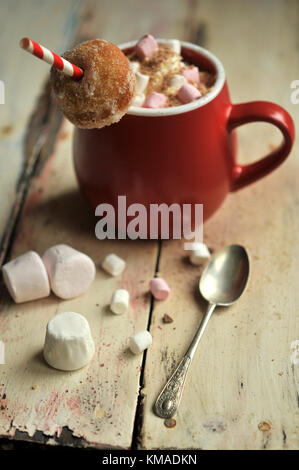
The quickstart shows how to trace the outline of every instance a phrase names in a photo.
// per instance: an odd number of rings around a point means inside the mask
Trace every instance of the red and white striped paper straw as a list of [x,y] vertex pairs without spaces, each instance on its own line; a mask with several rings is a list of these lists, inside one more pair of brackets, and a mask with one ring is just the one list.
[[29,38],[23,38],[20,42],[20,47],[39,58],[71,77],[78,80],[83,76],[83,70],[60,56],[34,41]]

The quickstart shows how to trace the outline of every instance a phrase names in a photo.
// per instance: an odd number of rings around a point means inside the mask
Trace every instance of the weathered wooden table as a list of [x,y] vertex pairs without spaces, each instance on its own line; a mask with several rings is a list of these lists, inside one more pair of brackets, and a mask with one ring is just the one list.
[[[99,241],[94,236],[95,219],[78,192],[72,164],[72,126],[63,120],[52,99],[46,82],[49,70],[45,64],[25,54],[18,46],[19,39],[27,35],[58,52],[86,37],[102,37],[117,43],[137,38],[149,31],[158,37],[176,37],[200,44],[214,52],[225,65],[233,101],[270,100],[284,106],[299,124],[299,107],[290,102],[291,81],[299,78],[298,42],[299,4],[297,0],[257,1],[140,1],[26,1],[7,0],[1,2],[0,78],[5,84],[5,104],[0,104],[0,209],[1,263],[29,249],[42,253],[49,246],[60,242],[69,244],[89,254],[99,266],[105,254],[114,251],[127,260],[127,268],[121,278],[111,278],[99,268],[94,283],[85,295],[70,301],[61,301],[53,295],[43,300],[16,305],[12,302],[1,280],[0,305],[0,339],[5,342],[6,363],[0,366],[0,437],[47,443],[103,448],[182,449],[298,449],[298,364],[290,359],[292,342],[299,337],[295,322],[298,308],[299,232],[298,191],[299,150],[297,141],[288,162],[261,182],[229,196],[221,209],[204,227],[204,241],[215,250],[231,243],[245,244],[250,256],[251,276],[246,293],[233,307],[216,311],[203,338],[189,374],[175,426],[170,427],[151,411],[155,398],[189,343],[205,309],[196,289],[201,270],[186,263],[182,241],[157,242]],[[54,314],[67,310],[82,312],[90,323],[97,348],[94,360],[84,369],[69,374],[49,368],[41,357],[46,324]],[[280,134],[269,125],[257,124],[239,129],[240,161],[252,161],[279,143]],[[131,355],[127,349],[128,337],[134,332],[148,327],[153,335],[153,344],[144,358]],[[173,289],[169,300],[152,304],[147,284],[157,268]],[[113,289],[121,286],[130,290],[132,302],[127,316],[110,315],[108,307]],[[175,321],[170,324],[162,324],[162,317],[167,312]]]

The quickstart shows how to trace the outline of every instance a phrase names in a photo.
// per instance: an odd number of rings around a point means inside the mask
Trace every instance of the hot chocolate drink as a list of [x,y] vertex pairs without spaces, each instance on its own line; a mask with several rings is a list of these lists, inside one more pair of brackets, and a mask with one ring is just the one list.
[[212,89],[216,79],[215,75],[210,72],[204,70],[200,70],[199,67],[184,60],[180,54],[181,50],[180,40],[167,40],[158,43],[152,35],[146,35],[138,41],[133,51],[128,56],[130,61],[131,67],[135,74],[136,82],[136,91],[133,99],[130,105],[148,108],[158,108],[171,107],[185,104],[200,98],[208,93]]

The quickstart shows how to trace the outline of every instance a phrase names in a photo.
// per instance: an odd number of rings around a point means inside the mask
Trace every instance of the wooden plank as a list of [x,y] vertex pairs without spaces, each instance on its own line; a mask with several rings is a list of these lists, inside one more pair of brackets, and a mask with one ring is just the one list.
[[[12,303],[2,284],[0,336],[6,347],[6,364],[0,367],[0,391],[2,410],[0,417],[0,434],[13,436],[16,430],[25,432],[32,437],[37,430],[49,436],[60,436],[64,428],[71,430],[73,436],[83,437],[82,445],[110,446],[128,448],[131,443],[139,385],[139,379],[142,356],[133,356],[127,349],[128,338],[133,333],[146,328],[149,308],[148,283],[153,274],[156,256],[156,243],[133,243],[117,241],[98,241],[94,234],[95,219],[77,191],[71,160],[71,134],[69,126],[62,131],[55,153],[48,161],[41,175],[35,180],[25,204],[24,212],[12,253],[13,257],[29,249],[33,249],[41,253],[48,247],[57,243],[67,243],[90,255],[98,267],[96,279],[86,295],[69,301],[61,301],[53,295],[44,300],[17,305]],[[76,311],[84,314],[89,321],[96,345],[96,352],[92,363],[82,370],[70,373],[65,373],[49,368],[41,357],[46,324],[52,316],[61,311]],[[131,294],[131,305],[128,315],[115,316],[108,310],[112,292],[118,287],[127,288]],[[127,261],[127,268],[121,277],[113,278],[105,274],[99,266],[102,260],[108,252],[115,252]],[[35,385],[39,386],[35,391],[31,388]]]
[[[153,317],[154,344],[147,357],[144,424],[141,447],[262,448],[292,448],[296,446],[293,376],[297,369],[289,364],[290,343],[295,338],[293,325],[297,300],[294,296],[297,255],[290,252],[296,241],[294,234],[298,224],[292,206],[296,186],[291,176],[298,165],[293,159],[263,183],[229,197],[220,213],[204,227],[207,242],[215,248],[234,241],[244,243],[250,251],[256,277],[252,278],[246,294],[234,308],[214,316],[202,344],[198,358],[206,358],[197,368],[194,362],[188,384],[197,392],[186,394],[184,400],[196,405],[195,409],[183,404],[175,428],[166,428],[161,420],[152,415],[151,404],[190,339],[205,305],[193,295],[199,271],[183,263],[184,254],[178,242],[163,245],[160,273],[168,278],[175,293],[178,282],[173,273],[179,275],[180,289],[168,303],[156,306]],[[104,305],[115,286],[99,271],[96,285],[107,289],[98,302],[98,290],[88,292],[88,301],[82,298],[73,303],[59,302],[53,297],[16,310],[4,293],[0,332],[6,335],[10,361],[1,380],[2,404],[1,425],[5,435],[34,434],[36,440],[59,433],[59,442],[68,442],[67,434],[82,436],[81,445],[128,446],[133,426],[133,410],[136,405],[139,375],[124,357],[125,366],[114,388],[110,372],[106,372],[108,383],[105,388],[105,363],[109,362],[113,371],[117,371],[117,345],[113,344],[110,355],[105,348],[99,352],[104,359],[100,379],[94,379],[89,386],[87,380],[94,366],[71,375],[66,385],[66,374],[53,373],[50,382],[56,386],[57,397],[50,394],[47,381],[48,368],[37,357],[43,342],[42,331],[48,319],[60,308],[82,308],[91,323],[102,330],[97,344],[105,342],[102,334],[112,335],[114,327]],[[140,2],[140,19],[135,26],[135,2],[123,2],[112,10],[110,1],[101,2],[95,15],[90,17],[87,9],[79,34],[97,36],[99,30],[107,39],[120,42],[140,36],[147,29],[158,36],[171,37],[197,38],[220,57],[226,66],[234,100],[271,99],[285,105],[298,117],[298,112],[289,103],[289,84],[296,76],[298,61],[294,51],[296,2],[274,3],[269,34],[265,39],[264,28],[268,2],[252,2],[247,8],[235,2],[189,2],[191,14],[186,15],[184,3],[154,2]],[[66,154],[70,157],[70,136],[59,143],[55,158],[49,161],[39,178],[35,180],[12,255],[32,247],[42,251],[48,244],[67,239],[96,258],[97,262],[111,249],[109,244],[90,243],[91,222],[88,216],[78,224],[75,217],[78,207],[82,207],[80,218],[84,216],[84,210],[74,188],[73,176],[62,177],[59,173],[66,173]],[[154,264],[154,249],[148,244],[131,244],[129,250],[125,243],[116,247],[137,265],[130,274],[132,286],[139,268],[146,285]],[[275,143],[276,134],[266,128],[254,143],[250,129],[240,132],[243,144],[242,160],[252,159],[252,155],[262,150],[265,142]],[[115,427],[121,419],[118,411],[129,419],[130,425],[123,436],[118,436]],[[248,61],[244,61],[244,43],[240,44],[234,39],[242,36],[245,29],[251,34],[248,46]],[[165,308],[175,319],[175,323],[167,326],[158,323]],[[30,342],[32,325],[39,316],[44,324],[38,324],[34,344]],[[141,287],[137,294],[137,309],[148,309],[148,303],[139,303],[146,288]],[[119,402],[116,397],[113,419],[108,414],[114,392],[120,394]],[[283,40],[277,32],[282,24],[292,24]],[[279,250],[280,237],[288,244],[282,260]],[[264,214],[262,207],[267,204],[279,208],[273,213]],[[270,422],[270,431],[260,430],[257,425],[264,421]],[[129,400],[125,400],[128,379],[133,377]],[[282,285],[286,298],[277,298],[277,285]],[[268,280],[270,268],[272,283],[260,284],[259,278]],[[278,315],[274,315],[274,301],[268,306],[269,297],[275,299]],[[186,322],[186,311],[193,311],[189,326]],[[268,77],[274,75],[277,82],[270,87]],[[164,377],[157,371],[162,358]],[[40,194],[37,188],[45,183],[47,190]],[[232,333],[238,355],[231,349]],[[67,222],[61,204],[69,209]],[[40,386],[37,390],[31,390],[32,380]],[[243,315],[246,319],[243,324],[234,322]],[[264,47],[269,52],[268,58],[264,64]],[[177,344],[176,331],[180,331],[181,343]],[[99,393],[93,400],[92,386]],[[293,302],[288,301],[288,292],[292,292]],[[278,352],[274,345],[280,342],[282,347]],[[265,313],[256,320],[256,311]],[[216,330],[214,321],[223,322]],[[283,203],[288,207],[287,213],[282,210]],[[233,390],[226,385],[237,383]],[[152,251],[145,256],[144,247]],[[273,254],[278,263],[273,267]],[[231,355],[237,357],[232,366]],[[126,30],[123,24],[133,24]],[[15,336],[21,330],[24,337]],[[255,82],[254,95],[250,90]],[[189,292],[182,300],[182,292]],[[142,326],[147,324],[143,316]],[[285,47],[288,53],[282,56]]]
[[[71,164],[71,138],[69,125],[60,134],[58,144],[53,156],[49,158],[50,150],[58,119],[54,111],[46,109],[46,119],[41,119],[42,99],[29,131],[30,135],[26,142],[30,160],[26,174],[27,181],[22,180],[25,195],[32,178],[31,188],[24,207],[11,252],[12,257],[29,249],[34,249],[41,253],[52,244],[61,242],[68,243],[89,254],[99,265],[105,254],[114,251],[127,260],[128,268],[120,279],[111,278],[98,269],[96,280],[86,295],[72,301],[60,301],[53,296],[45,300],[14,306],[1,283],[1,309],[0,336],[6,346],[6,364],[0,369],[0,391],[2,411],[0,417],[0,435],[42,442],[87,446],[128,448],[131,444],[139,387],[140,372],[142,357],[133,357],[127,350],[128,337],[134,332],[147,327],[149,309],[148,282],[154,273],[157,250],[157,243],[98,242],[93,235],[95,222],[78,194]],[[88,318],[97,347],[95,358],[87,368],[73,373],[63,373],[50,369],[44,362],[41,354],[47,320],[55,314],[65,310],[81,311]],[[127,13],[127,6],[120,2],[114,11],[109,1],[100,3],[87,1],[77,34],[77,40],[100,35],[117,43],[141,36],[147,30],[159,32],[164,36],[173,36],[168,20],[169,3],[160,16],[147,2],[143,4],[144,22],[135,23],[135,2],[130,2],[132,15],[127,17],[131,38],[119,27]],[[120,286],[127,288],[132,296],[131,308],[128,315],[120,318],[110,314],[108,306],[113,290]],[[38,139],[40,122],[46,121],[46,128],[41,144]],[[178,10],[173,13],[175,17],[182,9],[177,1]],[[108,32],[116,23],[116,28],[110,37]],[[52,104],[46,100],[46,105],[51,108]],[[60,10],[60,15],[65,16],[65,12]],[[49,139],[49,128],[53,134]]]
[[[0,183],[2,196],[0,200],[0,264],[3,259],[15,221],[15,210],[21,205],[22,189],[19,185],[24,173],[27,163],[24,148],[24,142],[26,135],[26,124],[32,112],[36,100],[39,95],[41,87],[49,73],[49,67],[41,61],[34,59],[19,48],[19,40],[24,36],[31,36],[55,51],[63,51],[72,40],[75,33],[82,1],[76,0],[69,0],[46,2],[29,1],[25,2],[18,2],[14,0],[1,2],[0,61],[0,79],[4,82],[5,90],[5,104],[0,104],[1,113],[0,118]],[[53,25],[55,25],[55,34],[53,34]],[[48,18],[52,19],[51,24]]]
[[[107,0],[101,2],[93,1],[71,0],[57,1],[46,4],[32,0],[20,5],[14,0],[3,4],[1,13],[2,23],[0,35],[0,79],[5,83],[5,105],[1,105],[0,130],[1,149],[0,158],[0,183],[2,192],[5,196],[0,199],[0,264],[4,260],[12,233],[16,224],[31,177],[36,155],[32,159],[32,154],[26,147],[26,124],[29,120],[42,84],[48,76],[49,68],[43,63],[24,53],[18,46],[19,38],[28,35],[58,52],[62,51],[69,47],[74,40],[78,42],[99,36],[118,43],[138,38],[146,31],[169,38],[175,36],[180,18],[184,18],[185,10],[185,2],[167,0],[162,4],[157,0],[139,3],[140,21],[135,22],[136,8],[135,0],[127,2],[118,2],[113,5]],[[14,54],[8,54],[6,44],[15,44]],[[55,34],[51,31],[55,23]],[[38,154],[36,142],[34,151]],[[14,15],[17,8],[18,16]],[[53,18],[50,24],[48,18]],[[128,28],[122,28],[125,23]],[[15,70],[22,70],[21,74]],[[41,145],[41,138],[37,145]]]
[[[49,70],[46,64],[31,57],[18,47],[19,38],[28,35],[58,52],[65,50],[73,43],[96,37],[101,37],[119,43],[138,38],[148,31],[167,37],[174,37],[177,28],[178,18],[184,18],[185,3],[178,0],[164,2],[162,6],[159,1],[147,2],[143,1],[138,4],[140,11],[140,21],[135,22],[136,8],[135,0],[127,2],[117,2],[113,6],[109,0],[105,0],[99,3],[95,0],[69,0],[57,1],[46,4],[32,0],[20,5],[14,0],[3,3],[1,12],[2,24],[0,35],[0,79],[5,83],[5,105],[1,105],[0,130],[1,147],[0,152],[0,183],[2,192],[5,196],[0,199],[0,265],[5,258],[11,236],[19,216],[37,155],[33,156],[26,146],[26,125],[31,115],[42,84],[48,76]],[[14,54],[8,54],[6,44],[15,44]],[[39,139],[38,143],[34,142],[35,146],[34,151],[38,154],[37,144],[41,145],[43,139]],[[55,34],[51,31],[55,23]],[[18,16],[14,15],[17,8]],[[48,18],[53,18],[50,24]],[[128,28],[122,28],[125,23]],[[22,70],[21,74],[15,70]]]
[[[248,250],[251,263],[251,274],[248,287],[244,295],[234,306],[216,311],[200,344],[198,353],[190,369],[182,402],[172,427],[167,427],[162,419],[154,415],[152,408],[158,394],[189,344],[206,308],[197,291],[201,269],[187,264],[181,241],[163,243],[159,271],[172,287],[171,297],[165,302],[155,302],[151,326],[154,342],[147,354],[144,378],[143,424],[141,433],[140,448],[153,449],[298,449],[298,366],[290,361],[292,341],[298,339],[298,323],[296,317],[299,301],[297,285],[299,263],[298,242],[299,225],[297,187],[297,178],[299,167],[299,147],[297,141],[292,156],[280,169],[260,182],[229,196],[221,209],[204,227],[204,241],[215,250],[232,243],[242,243]],[[226,67],[233,98],[235,102],[263,99],[271,100],[287,108],[298,126],[299,122],[299,107],[290,103],[290,83],[298,76],[298,1],[270,2],[205,1],[194,3],[191,14],[205,32],[206,46],[221,58]],[[269,126],[255,125],[242,128],[240,133],[240,161],[251,161],[277,143],[277,135]],[[166,312],[175,322],[165,325],[160,321]]]

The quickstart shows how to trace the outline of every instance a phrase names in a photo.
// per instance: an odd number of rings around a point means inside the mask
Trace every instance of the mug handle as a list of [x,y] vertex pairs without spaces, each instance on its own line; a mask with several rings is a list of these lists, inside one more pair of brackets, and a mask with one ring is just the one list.
[[272,171],[282,163],[286,159],[289,154],[293,144],[295,135],[294,124],[292,119],[288,112],[281,107],[273,103],[264,101],[251,102],[233,105],[228,120],[228,130],[230,132],[237,127],[247,123],[259,121],[267,122],[276,126],[283,133],[283,141],[279,147],[258,161],[247,165],[242,165],[235,163],[233,170],[233,179],[230,191],[235,191],[263,177]]

